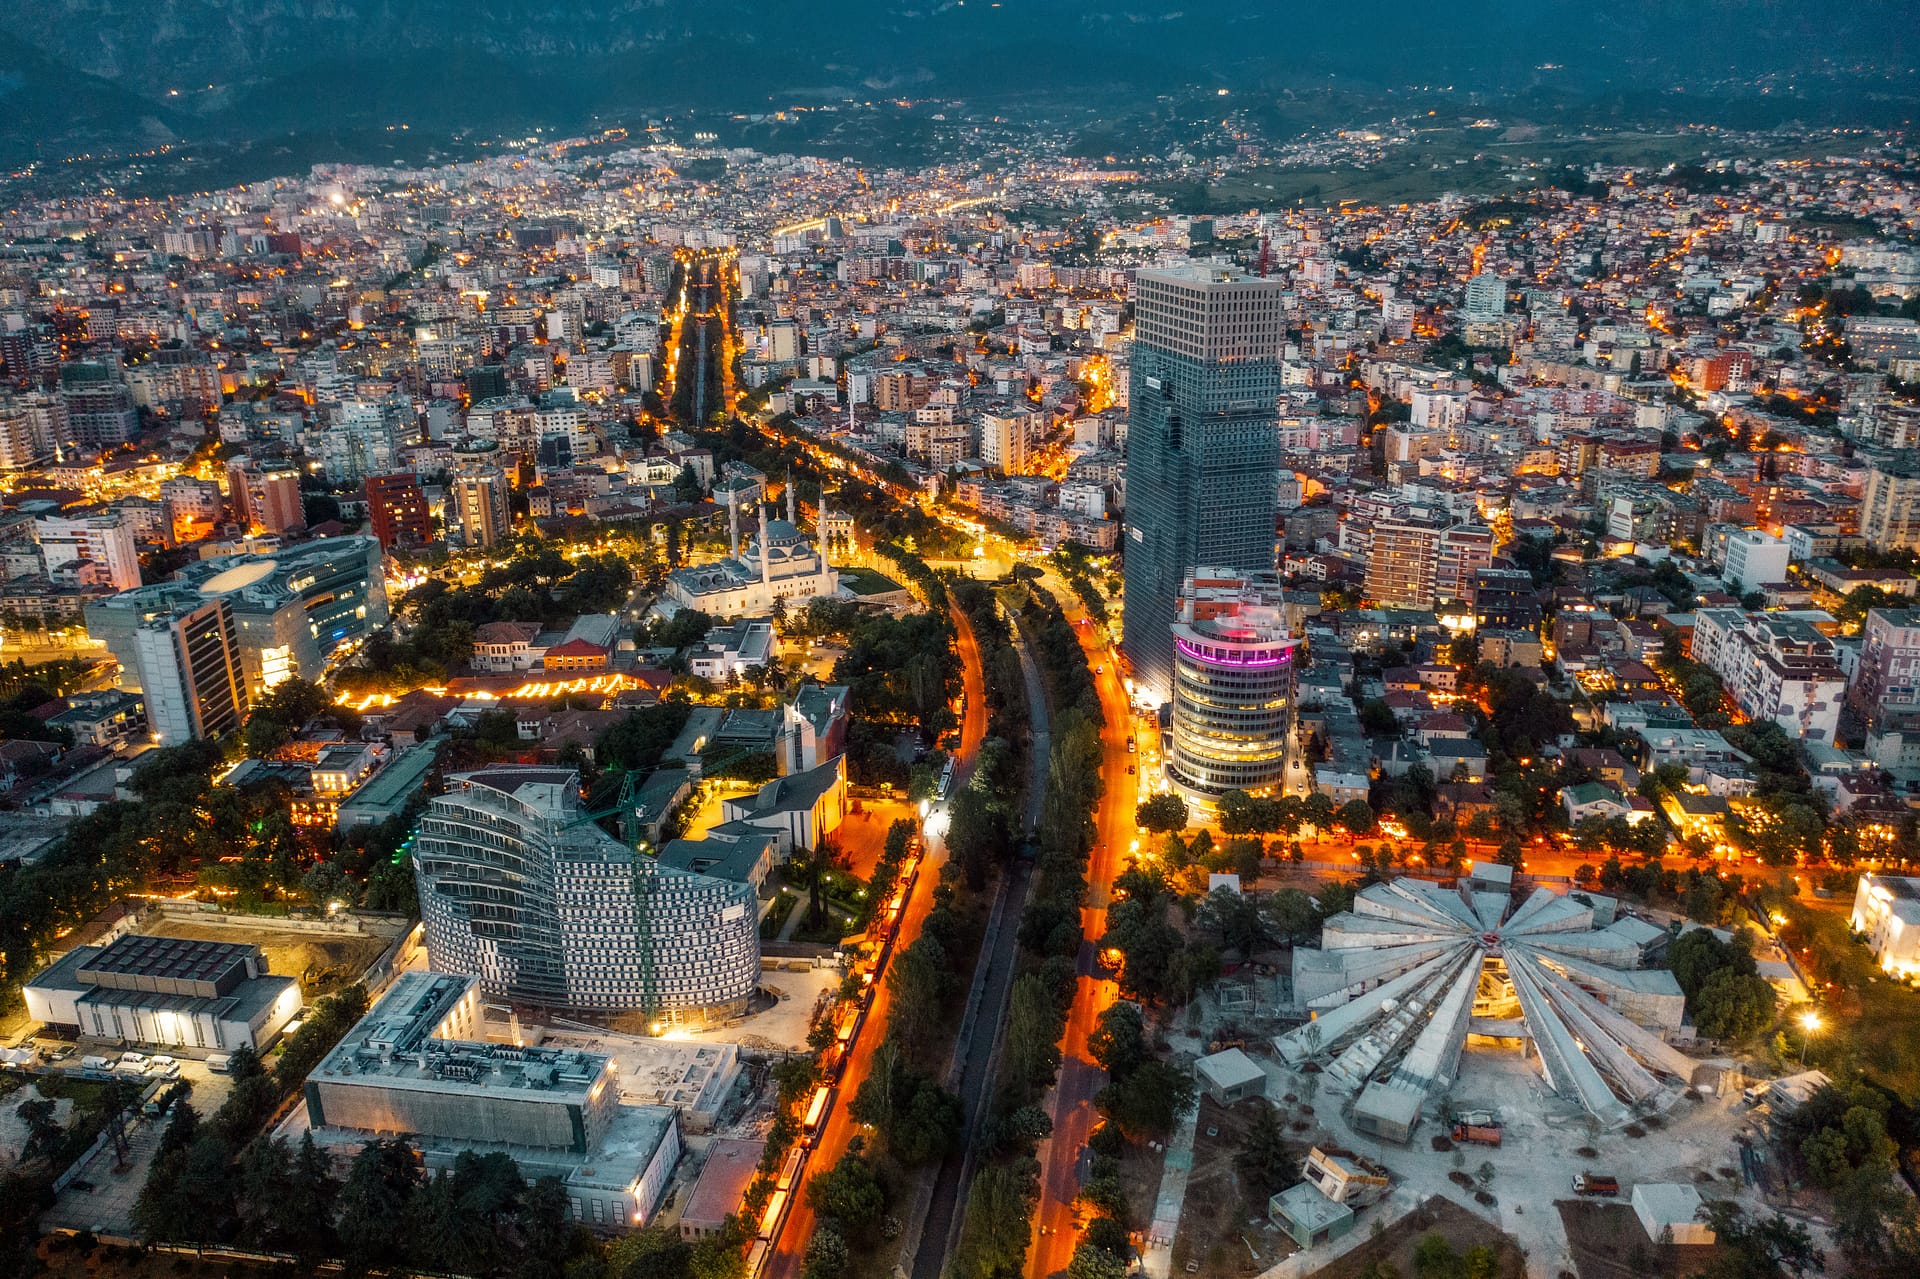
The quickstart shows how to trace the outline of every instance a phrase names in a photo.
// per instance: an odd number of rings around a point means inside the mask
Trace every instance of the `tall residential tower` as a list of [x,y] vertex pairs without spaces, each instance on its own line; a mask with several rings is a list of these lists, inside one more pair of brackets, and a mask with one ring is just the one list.
[[1176,598],[1184,579],[1201,563],[1246,572],[1272,570],[1275,551],[1279,349],[1283,336],[1282,283],[1224,267],[1197,265],[1142,271],[1137,277],[1136,330],[1131,363],[1123,647],[1133,668],[1137,696],[1153,705],[1167,702],[1172,690]]

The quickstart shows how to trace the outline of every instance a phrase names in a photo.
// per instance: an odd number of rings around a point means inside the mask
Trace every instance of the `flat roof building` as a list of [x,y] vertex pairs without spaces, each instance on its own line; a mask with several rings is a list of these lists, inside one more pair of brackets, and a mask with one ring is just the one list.
[[1350,1233],[1354,1227],[1354,1212],[1344,1204],[1333,1202],[1311,1183],[1304,1181],[1272,1197],[1269,1202],[1269,1218],[1302,1248],[1314,1247]]
[[318,682],[337,648],[386,626],[389,617],[380,544],[372,537],[354,535],[321,539],[284,548],[269,555],[242,554],[206,559],[187,565],[167,582],[126,590],[86,606],[85,619],[89,635],[106,644],[122,664],[122,686],[134,689],[142,671],[135,645],[144,624],[217,600],[228,605],[248,693],[257,694],[291,676]]
[[718,1234],[724,1227],[728,1216],[739,1213],[745,1192],[756,1176],[766,1145],[764,1141],[733,1138],[718,1138],[712,1144],[680,1219],[680,1234],[683,1239],[699,1239]]
[[1850,918],[1851,930],[1864,936],[1876,960],[1885,971],[1906,978],[1920,971],[1920,878],[1866,873],[1860,877]]
[[1230,1105],[1249,1098],[1265,1097],[1266,1077],[1261,1067],[1237,1047],[1198,1059],[1195,1068],[1205,1092],[1219,1105]]
[[565,1182],[574,1220],[610,1229],[636,1228],[653,1214],[682,1148],[673,1110],[663,1106],[620,1106],[611,1058],[576,1048],[523,1047],[479,1041],[480,992],[473,978],[424,972],[405,972],[312,1071],[305,1084],[305,1114],[311,1127],[331,1134],[406,1134],[416,1138],[430,1167],[447,1164],[459,1152],[499,1149],[511,1155],[527,1177],[555,1174]]
[[227,1052],[242,1047],[260,1050],[270,1045],[303,1005],[299,985],[293,978],[270,975],[264,955],[258,946],[128,934],[103,947],[77,946],[24,985],[23,994],[31,1018],[100,1039],[176,1049]]

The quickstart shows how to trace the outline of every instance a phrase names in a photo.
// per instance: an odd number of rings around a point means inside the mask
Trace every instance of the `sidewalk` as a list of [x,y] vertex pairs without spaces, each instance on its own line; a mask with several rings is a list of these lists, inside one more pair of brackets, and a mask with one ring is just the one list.
[[1153,1279],[1168,1279],[1172,1269],[1172,1252],[1192,1167],[1199,1109],[1197,1104],[1183,1116],[1167,1147],[1153,1218],[1142,1257],[1142,1269]]

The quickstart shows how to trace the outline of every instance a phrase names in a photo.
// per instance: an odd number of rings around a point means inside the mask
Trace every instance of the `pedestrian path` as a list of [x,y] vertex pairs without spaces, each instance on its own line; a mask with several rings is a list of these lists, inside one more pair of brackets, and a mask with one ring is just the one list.
[[1143,1270],[1153,1279],[1167,1279],[1172,1269],[1172,1251],[1193,1162],[1193,1153],[1199,1110],[1197,1104],[1182,1117],[1167,1147],[1154,1213],[1142,1260]]

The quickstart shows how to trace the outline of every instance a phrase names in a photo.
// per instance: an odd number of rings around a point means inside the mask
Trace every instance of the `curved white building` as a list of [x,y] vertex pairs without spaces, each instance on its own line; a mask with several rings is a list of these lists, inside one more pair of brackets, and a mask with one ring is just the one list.
[[577,770],[553,767],[498,767],[450,777],[448,793],[432,800],[419,825],[413,855],[429,962],[435,971],[475,975],[487,997],[511,1004],[603,1020],[635,1014],[671,1024],[698,1024],[739,1014],[754,993],[761,970],[757,903],[751,883],[666,867],[586,821]]

